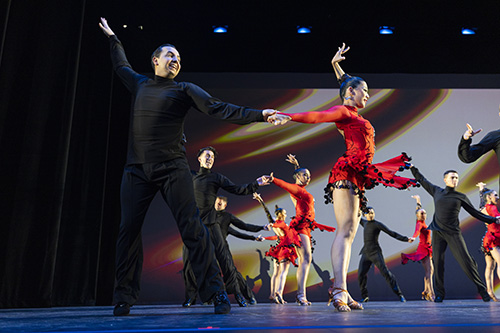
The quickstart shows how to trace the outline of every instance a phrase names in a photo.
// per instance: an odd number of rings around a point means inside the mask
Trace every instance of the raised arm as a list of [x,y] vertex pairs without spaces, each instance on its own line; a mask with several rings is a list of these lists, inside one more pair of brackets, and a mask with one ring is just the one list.
[[271,214],[268,209],[259,193],[255,193],[254,191],[253,195],[253,199],[257,200],[260,203],[264,210],[266,214],[269,224],[273,224],[275,222]]
[[410,170],[415,178],[422,186],[431,196],[434,196],[435,192],[439,189],[439,187],[433,184],[426,179],[419,171],[414,165],[410,165]]
[[341,47],[338,48],[338,50],[332,59],[331,63],[338,81],[340,82],[340,81],[342,77],[345,73],[342,69],[339,64],[342,61],[346,58],[342,55],[345,53],[350,49],[350,47],[346,47],[344,42]]
[[421,200],[419,195],[412,195],[411,197],[415,199],[416,201],[416,211],[419,211],[417,210],[422,209]]
[[288,154],[286,159],[284,160],[294,165],[295,169],[295,170],[300,168],[300,166],[298,160],[297,160],[295,155],[289,154]]

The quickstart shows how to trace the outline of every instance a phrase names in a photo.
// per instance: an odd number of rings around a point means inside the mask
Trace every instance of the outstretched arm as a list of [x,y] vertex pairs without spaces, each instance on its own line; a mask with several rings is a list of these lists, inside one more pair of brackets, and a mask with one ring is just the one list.
[[430,195],[434,196],[435,191],[440,188],[439,187],[433,184],[426,179],[419,171],[414,165],[410,165],[410,170],[415,178]]

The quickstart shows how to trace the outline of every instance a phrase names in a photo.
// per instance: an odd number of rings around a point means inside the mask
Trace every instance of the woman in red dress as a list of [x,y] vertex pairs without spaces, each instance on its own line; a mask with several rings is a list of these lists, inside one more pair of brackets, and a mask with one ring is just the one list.
[[[499,302],[494,292],[494,277],[495,267],[496,265],[498,278],[500,278],[500,225],[490,226],[488,223],[486,232],[482,240],[482,246],[481,248],[485,256],[486,267],[485,268],[485,279],[488,293],[495,302]],[[480,190],[480,195],[481,201],[480,208],[482,213],[492,216],[499,216],[500,214],[496,206],[498,198],[498,195],[496,191],[486,188],[484,183],[481,182],[477,184]]]
[[320,224],[315,221],[314,198],[305,188],[309,183],[311,179],[309,170],[304,168],[299,168],[294,171],[293,176],[295,184],[288,183],[276,177],[271,172],[270,181],[287,191],[290,195],[295,207],[296,213],[290,224],[290,228],[295,229],[301,239],[300,247],[296,247],[298,258],[297,281],[298,287],[296,301],[301,305],[311,305],[306,296],[306,285],[312,258],[311,231],[317,228],[323,231],[325,230],[331,232],[335,231],[335,228]]
[[395,176],[396,171],[410,167],[406,164],[410,159],[404,154],[385,162],[371,165],[375,149],[374,136],[374,130],[371,124],[358,113],[358,109],[364,108],[369,97],[367,83],[359,77],[352,77],[344,73],[338,63],[346,58],[342,55],[349,50],[344,44],[333,57],[332,62],[337,78],[341,84],[340,95],[343,105],[333,107],[327,111],[298,113],[293,114],[279,113],[269,117],[268,121],[276,125],[285,123],[290,120],[305,123],[335,122],[338,129],[345,139],[346,151],[343,156],[338,159],[331,171],[328,183],[325,189],[327,201],[333,202],[336,220],[338,225],[337,231],[331,250],[332,265],[335,279],[330,294],[334,301],[334,305],[337,310],[343,312],[352,311],[348,304],[355,304],[347,289],[347,275],[351,254],[351,247],[358,227],[362,209],[367,206],[364,191],[381,183],[387,186],[403,189],[416,185],[416,180]]
[[415,231],[412,237],[415,238],[420,237],[418,246],[416,252],[411,253],[409,254],[401,253],[402,264],[405,265],[410,260],[417,262],[421,262],[425,270],[424,281],[424,290],[422,293],[422,299],[433,302],[435,298],[435,295],[432,282],[433,270],[432,258],[431,235],[431,231],[427,229],[427,226],[425,222],[427,216],[426,212],[422,207],[419,194],[411,196],[416,200],[417,204],[416,213],[416,218],[417,218]]
[[285,209],[276,206],[275,212],[276,220],[272,217],[260,194],[254,192],[253,198],[259,201],[266,213],[269,223],[277,236],[263,237],[267,240],[277,240],[277,245],[272,245],[265,255],[273,258],[274,265],[273,274],[271,278],[271,287],[269,299],[274,303],[279,304],[287,304],[283,297],[283,292],[290,265],[292,263],[297,266],[296,262],[297,258],[296,246],[300,246],[300,238],[295,230],[290,228],[285,222],[287,214]]

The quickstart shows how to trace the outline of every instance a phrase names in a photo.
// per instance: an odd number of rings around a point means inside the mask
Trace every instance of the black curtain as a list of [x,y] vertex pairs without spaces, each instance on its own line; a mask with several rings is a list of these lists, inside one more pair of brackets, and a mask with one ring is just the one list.
[[110,105],[114,94],[122,94],[121,87],[112,88],[113,73],[111,69],[107,42],[97,26],[99,16],[94,14],[97,10],[83,0],[9,1],[0,5],[0,17],[5,18],[1,27],[0,66],[0,308],[41,307],[67,305],[111,304],[114,266],[114,249],[119,218],[119,185],[121,176],[119,171],[124,163],[130,101],[122,98],[115,102],[116,110],[125,110],[125,114],[114,114]]

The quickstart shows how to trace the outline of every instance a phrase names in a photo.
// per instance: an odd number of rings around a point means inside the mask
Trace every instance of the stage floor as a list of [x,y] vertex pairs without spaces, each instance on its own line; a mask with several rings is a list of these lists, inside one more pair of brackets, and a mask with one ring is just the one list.
[[227,315],[214,315],[212,306],[196,305],[190,308],[183,308],[178,305],[142,305],[133,307],[128,317],[114,317],[112,313],[113,307],[76,307],[29,309],[0,309],[0,332],[171,332],[208,331],[241,331],[298,332],[302,331],[315,332],[418,332],[500,332],[500,303],[486,303],[480,300],[446,300],[442,303],[432,303],[423,301],[395,302],[370,302],[365,304],[365,310],[346,313],[339,313],[324,303],[315,303],[309,307],[302,307],[293,303],[283,305],[267,304],[263,303],[243,308],[233,305],[231,313]]

